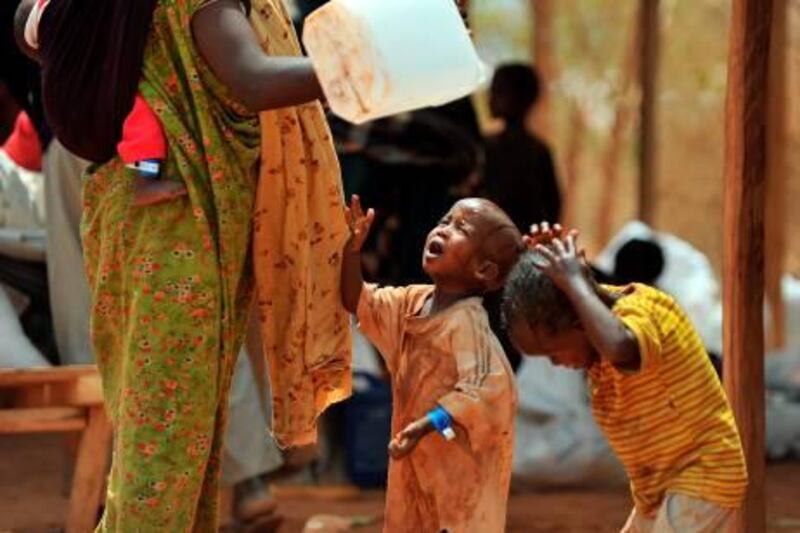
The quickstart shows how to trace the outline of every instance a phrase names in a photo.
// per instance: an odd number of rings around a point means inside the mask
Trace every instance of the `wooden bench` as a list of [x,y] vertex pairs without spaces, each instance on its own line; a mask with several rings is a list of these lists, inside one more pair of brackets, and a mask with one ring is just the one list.
[[71,488],[66,529],[66,533],[85,533],[93,531],[102,502],[111,444],[111,426],[104,410],[101,383],[95,366],[71,366],[36,369],[0,369],[0,390],[9,400],[10,405],[0,409],[0,434],[80,432],[80,436]]

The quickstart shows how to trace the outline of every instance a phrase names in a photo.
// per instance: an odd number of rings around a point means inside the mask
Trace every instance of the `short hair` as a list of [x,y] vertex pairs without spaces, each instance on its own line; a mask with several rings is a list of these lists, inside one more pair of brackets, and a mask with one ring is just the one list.
[[536,70],[532,65],[521,63],[512,63],[499,66],[495,71],[491,86],[491,92],[494,97],[503,98],[503,109],[499,110],[500,118],[506,119],[523,117],[538,100],[540,95],[540,79]]
[[556,333],[569,329],[578,323],[578,317],[568,298],[538,266],[545,258],[537,251],[527,251],[519,259],[507,277],[504,289],[502,305],[503,324],[507,330],[519,320],[524,319],[531,328],[544,328],[551,333]]
[[615,282],[620,284],[639,283],[653,285],[662,273],[665,265],[665,258],[662,248],[656,241],[649,239],[640,239],[636,238],[628,241],[620,248],[615,257],[614,276]]
[[525,249],[521,233],[511,220],[505,211],[492,201],[484,198],[476,198],[483,206],[485,210],[482,216],[492,219],[496,225],[485,238],[481,245],[479,252],[482,257],[495,263],[498,268],[498,285],[493,287],[487,287],[487,292],[492,292],[501,288],[507,276],[515,264],[520,255]]

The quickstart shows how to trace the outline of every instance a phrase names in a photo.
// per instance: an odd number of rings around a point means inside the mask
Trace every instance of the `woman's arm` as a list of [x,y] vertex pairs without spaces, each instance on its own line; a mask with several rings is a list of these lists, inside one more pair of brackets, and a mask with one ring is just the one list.
[[322,98],[323,94],[310,60],[304,57],[270,57],[264,53],[238,0],[217,0],[200,9],[194,16],[192,22],[192,32],[198,49],[215,74],[243,104],[253,111],[274,109],[307,103]]

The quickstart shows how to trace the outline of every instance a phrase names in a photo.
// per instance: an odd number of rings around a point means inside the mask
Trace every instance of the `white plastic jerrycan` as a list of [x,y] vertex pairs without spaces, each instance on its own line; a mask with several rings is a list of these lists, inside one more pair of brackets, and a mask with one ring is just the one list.
[[454,0],[332,0],[306,18],[304,26],[303,41],[314,66],[331,109],[340,117],[357,124],[414,109],[445,104],[474,92],[486,80],[485,68],[478,56]]

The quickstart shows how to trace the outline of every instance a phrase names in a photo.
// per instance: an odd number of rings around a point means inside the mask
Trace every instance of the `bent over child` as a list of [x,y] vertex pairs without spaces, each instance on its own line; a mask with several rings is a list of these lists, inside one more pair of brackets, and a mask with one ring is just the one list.
[[594,417],[628,472],[634,507],[623,532],[710,532],[723,530],[744,498],[747,476],[741,442],[730,406],[696,329],[673,299],[664,293],[641,283],[618,287],[596,285],[577,249],[574,232],[563,239],[558,235],[524,255],[509,276],[505,287],[504,312],[512,340],[523,353],[546,355],[554,364],[588,371]]

